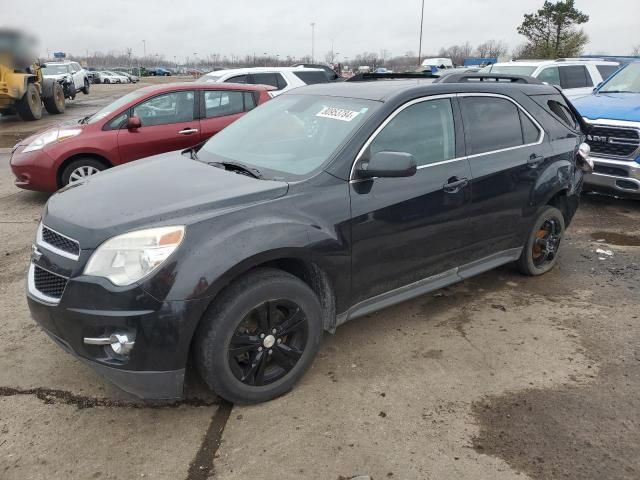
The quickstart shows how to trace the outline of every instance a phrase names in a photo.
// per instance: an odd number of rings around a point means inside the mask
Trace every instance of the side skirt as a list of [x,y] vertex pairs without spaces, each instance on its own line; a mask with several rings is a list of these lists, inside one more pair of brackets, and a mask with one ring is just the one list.
[[376,296],[358,303],[345,312],[337,315],[336,320],[336,327],[348,321],[374,312],[464,280],[493,269],[499,266],[515,261],[520,257],[523,247],[502,251],[479,260],[446,271]]

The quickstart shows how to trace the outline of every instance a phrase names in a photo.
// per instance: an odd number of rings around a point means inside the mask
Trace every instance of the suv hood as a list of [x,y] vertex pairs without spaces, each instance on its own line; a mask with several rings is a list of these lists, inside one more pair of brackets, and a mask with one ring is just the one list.
[[606,119],[640,122],[640,94],[630,93],[599,93],[573,100],[572,102],[581,115],[591,120]]
[[71,185],[61,190],[49,199],[42,219],[47,226],[79,241],[83,249],[93,249],[110,237],[130,231],[154,226],[189,223],[221,211],[275,198],[285,195],[288,189],[287,182],[256,179],[193,160],[176,151],[137,161],[105,171],[81,183]]

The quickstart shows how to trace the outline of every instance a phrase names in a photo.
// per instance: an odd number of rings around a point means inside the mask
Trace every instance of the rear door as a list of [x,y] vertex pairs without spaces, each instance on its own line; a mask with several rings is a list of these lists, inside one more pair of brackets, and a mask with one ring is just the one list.
[[206,140],[220,131],[228,125],[256,106],[256,93],[248,91],[222,90],[217,90],[213,89],[207,90],[200,91],[201,101],[200,136],[201,140]]
[[463,136],[455,96],[446,96],[438,98],[425,98],[405,104],[387,119],[365,146],[358,162],[365,161],[378,151],[397,151],[413,154],[419,167],[415,176],[400,178],[377,178],[350,181],[352,217],[352,282],[353,302],[356,303],[403,286],[448,272],[468,259],[467,219],[470,205],[470,166],[463,154]]
[[122,163],[166,152],[188,148],[200,142],[200,123],[196,116],[195,96],[194,91],[177,91],[161,94],[141,102],[131,109],[131,115],[139,117],[142,124],[141,128],[130,130],[126,128],[121,128],[118,133],[118,147]]
[[526,209],[530,200],[530,196],[550,151],[549,144],[543,143],[544,133],[539,124],[513,100],[505,96],[490,94],[460,94],[467,150],[472,176],[472,197],[467,234],[471,238],[474,261],[497,255],[517,255],[521,244],[521,234],[526,218]]

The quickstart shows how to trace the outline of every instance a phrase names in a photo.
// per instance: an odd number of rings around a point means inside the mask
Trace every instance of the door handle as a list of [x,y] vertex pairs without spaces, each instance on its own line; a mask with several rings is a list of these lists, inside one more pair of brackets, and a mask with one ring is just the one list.
[[443,189],[446,193],[456,193],[467,186],[469,183],[469,179],[465,178],[452,177],[448,180],[446,184],[444,184]]
[[199,132],[198,131],[198,129],[191,128],[187,128],[178,132],[178,134],[184,135],[188,135]]
[[543,162],[545,158],[541,155],[531,154],[527,162],[530,168],[536,168]]

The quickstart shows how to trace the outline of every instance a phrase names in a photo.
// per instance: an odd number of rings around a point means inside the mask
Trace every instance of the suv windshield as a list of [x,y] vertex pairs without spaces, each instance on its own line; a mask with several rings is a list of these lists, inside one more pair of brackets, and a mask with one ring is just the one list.
[[200,78],[196,80],[196,83],[216,83],[222,77],[222,73],[221,75],[213,75],[207,74],[200,77]]
[[138,91],[130,92],[130,93],[118,99],[104,107],[94,114],[87,119],[85,123],[93,123],[98,121],[109,115],[131,101],[136,99],[144,95],[144,92]]
[[599,93],[640,93],[640,63],[633,63],[621,70],[606,83],[599,91]]
[[504,74],[515,75],[520,75],[529,76],[535,71],[537,67],[533,66],[515,65],[490,65],[483,68],[478,72],[483,73]]
[[296,177],[310,173],[326,163],[341,144],[379,107],[380,103],[375,101],[349,98],[291,94],[279,97],[254,110],[223,130],[204,144],[198,155],[204,161],[233,161],[257,167],[261,171],[270,170],[278,173]]
[[42,70],[43,74],[46,75],[56,75],[68,73],[68,69],[67,65],[53,65],[49,64],[44,68]]

